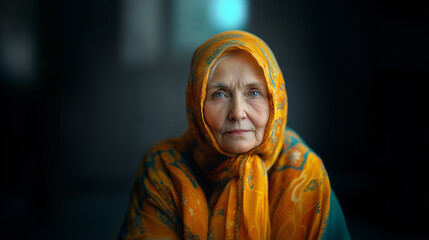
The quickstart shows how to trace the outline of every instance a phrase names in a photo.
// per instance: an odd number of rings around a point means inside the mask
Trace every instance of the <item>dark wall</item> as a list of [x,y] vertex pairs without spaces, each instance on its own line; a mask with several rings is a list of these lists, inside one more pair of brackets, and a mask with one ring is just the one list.
[[313,149],[323,158],[335,190],[343,206],[352,236],[357,239],[409,239],[428,236],[428,222],[420,214],[427,213],[428,191],[427,183],[428,163],[428,106],[428,4],[422,2],[368,1],[307,1],[291,4],[281,2],[269,4],[254,1],[251,31],[262,37],[272,48],[285,74],[290,106],[288,124],[296,129]]
[[[148,147],[161,139],[180,135],[187,127],[185,111],[185,89],[192,50],[175,51],[173,42],[175,3],[162,1],[162,22],[158,24],[164,46],[154,61],[134,66],[123,64],[121,56],[124,10],[121,1],[19,1],[1,1],[0,64],[0,147],[1,207],[0,239],[115,239],[124,216],[130,192],[140,158]],[[324,160],[334,189],[342,205],[353,239],[423,239],[428,238],[428,169],[428,40],[428,2],[356,1],[323,1],[296,1],[292,3],[281,1],[250,1],[250,17],[246,30],[260,36],[273,50],[285,76],[289,102],[288,122]]]

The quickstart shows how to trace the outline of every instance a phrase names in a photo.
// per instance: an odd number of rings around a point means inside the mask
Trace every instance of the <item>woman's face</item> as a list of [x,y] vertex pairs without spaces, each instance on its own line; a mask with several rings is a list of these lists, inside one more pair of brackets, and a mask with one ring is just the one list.
[[267,86],[264,75],[262,70],[253,57],[249,53],[243,52],[237,52],[230,55],[218,63],[207,85],[207,91],[204,106],[204,114],[205,120],[210,127],[219,145],[223,150],[234,153],[244,153],[256,147],[261,144],[269,117],[270,112]]

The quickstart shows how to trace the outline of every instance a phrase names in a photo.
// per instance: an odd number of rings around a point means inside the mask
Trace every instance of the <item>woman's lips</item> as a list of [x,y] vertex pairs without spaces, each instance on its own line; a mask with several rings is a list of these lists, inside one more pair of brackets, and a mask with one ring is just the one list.
[[234,136],[240,136],[245,134],[250,131],[248,130],[241,129],[238,129],[234,130],[226,132],[226,133],[231,135]]

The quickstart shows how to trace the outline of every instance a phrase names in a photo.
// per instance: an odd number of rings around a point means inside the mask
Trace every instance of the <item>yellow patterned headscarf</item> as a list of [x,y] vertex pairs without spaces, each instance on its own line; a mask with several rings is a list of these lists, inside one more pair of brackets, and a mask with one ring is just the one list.
[[[227,207],[230,217],[221,220],[225,221],[224,234],[228,237],[237,237],[241,239],[249,237],[263,239],[270,235],[270,226],[268,212],[269,207],[268,198],[268,185],[267,172],[276,161],[283,144],[283,133],[285,129],[287,117],[287,99],[284,80],[275,58],[268,46],[259,38],[249,33],[241,31],[227,31],[213,37],[201,45],[195,52],[192,60],[190,77],[187,89],[187,109],[188,121],[191,131],[198,141],[198,145],[194,152],[196,164],[204,171],[210,184],[218,184],[210,200],[212,211],[226,207],[214,202],[229,202]],[[220,148],[210,128],[204,119],[203,108],[210,69],[216,60],[234,50],[241,50],[250,53],[256,60],[263,71],[267,84],[270,102],[270,115],[261,145],[245,154],[234,154],[226,152]],[[222,162],[216,169],[207,170],[208,166],[214,166],[219,157],[217,154],[223,155]],[[235,192],[237,201],[228,201],[230,192]],[[218,228],[219,224],[213,224],[213,228]]]
[[[258,37],[243,31],[228,31],[217,35],[202,44],[195,52],[192,60],[190,77],[188,81],[186,101],[188,120],[190,130],[180,137],[166,140],[152,147],[146,154],[139,168],[131,199],[127,216],[121,231],[120,239],[317,239],[322,239],[329,217],[331,193],[329,179],[322,162],[318,156],[308,148],[296,133],[286,128],[287,114],[287,99],[284,80],[275,58],[268,46]],[[216,60],[234,50],[246,51],[252,55],[262,69],[267,83],[270,102],[270,114],[262,142],[259,146],[245,153],[237,154],[227,152],[220,148],[210,128],[205,121],[203,111],[209,72]]]

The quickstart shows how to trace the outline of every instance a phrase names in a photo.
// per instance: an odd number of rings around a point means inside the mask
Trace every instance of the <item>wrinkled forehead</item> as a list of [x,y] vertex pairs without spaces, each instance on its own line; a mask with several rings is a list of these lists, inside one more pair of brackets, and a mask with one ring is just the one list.
[[245,78],[251,78],[247,81],[255,81],[266,85],[266,80],[264,76],[263,68],[259,65],[255,58],[249,53],[245,51],[241,50],[236,50],[227,53],[221,57],[216,60],[210,68],[207,81],[208,83],[212,82],[213,75],[214,77],[215,75],[217,80],[220,77],[225,77],[225,75],[232,77],[234,77],[234,81],[242,81],[247,79]]

